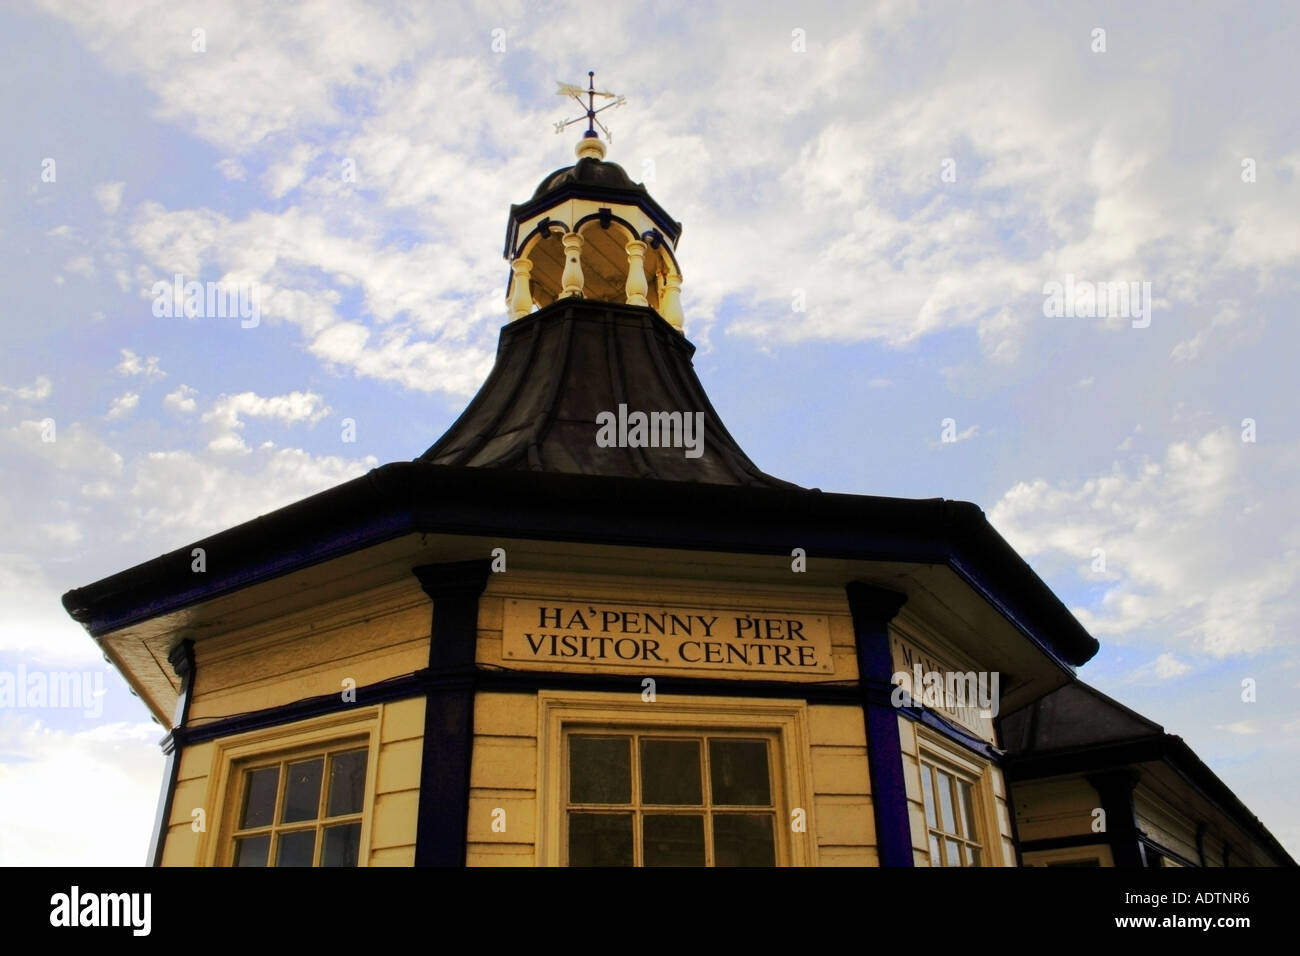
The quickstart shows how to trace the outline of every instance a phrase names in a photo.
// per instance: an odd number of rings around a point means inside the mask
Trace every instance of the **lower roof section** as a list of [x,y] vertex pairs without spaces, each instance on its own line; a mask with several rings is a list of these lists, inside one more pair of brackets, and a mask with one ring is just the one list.
[[[996,532],[975,505],[941,499],[920,500],[822,493],[818,490],[725,486],[686,482],[442,466],[424,462],[386,464],[364,476],[64,595],[64,607],[97,638],[414,534],[461,536],[786,557],[801,547],[814,567],[818,560],[941,566],[964,583],[969,591],[1045,655],[1067,670],[1092,658],[1099,646],[1040,578]],[[207,570],[196,574],[191,567],[193,547],[205,549]]]

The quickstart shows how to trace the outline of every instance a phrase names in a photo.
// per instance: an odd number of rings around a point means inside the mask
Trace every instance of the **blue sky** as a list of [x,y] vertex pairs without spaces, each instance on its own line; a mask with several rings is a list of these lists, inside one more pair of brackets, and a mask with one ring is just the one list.
[[[610,153],[682,223],[683,303],[698,370],[724,422],[759,466],[783,478],[837,492],[974,500],[1098,638],[1103,649],[1079,676],[1181,735],[1292,851],[1300,856],[1300,601],[1300,443],[1294,375],[1300,208],[1294,4],[880,4],[616,5],[571,4],[224,4],[54,2],[0,11],[0,668],[102,672],[102,709],[0,708],[0,863],[142,863],[162,765],[157,726],[58,602],[62,593],[432,445],[486,376],[504,313],[506,212],[552,170],[571,163],[574,136],[550,129],[573,110],[553,89],[592,70],[629,103],[606,114],[615,136]],[[155,317],[150,287],[174,276],[259,286],[261,322]],[[1066,280],[1151,283],[1151,321],[1044,315],[1044,285]],[[343,419],[356,421],[356,442],[342,441]],[[1256,681],[1256,701],[1242,701],[1242,680]],[[959,441],[940,440],[946,418]]]

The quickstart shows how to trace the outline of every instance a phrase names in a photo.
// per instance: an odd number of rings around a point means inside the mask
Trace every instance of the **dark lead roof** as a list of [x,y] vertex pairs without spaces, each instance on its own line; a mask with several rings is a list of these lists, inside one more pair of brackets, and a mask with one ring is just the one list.
[[642,197],[648,195],[645,187],[632,181],[626,172],[620,165],[591,157],[579,158],[575,165],[557,170],[543,179],[533,194],[532,200],[536,200],[566,185],[572,184],[628,191]]
[[[501,332],[495,366],[477,395],[449,431],[416,461],[444,465],[786,488],[797,487],[765,474],[751,461],[722,424],[691,364],[694,347],[650,308],[568,298],[506,325]],[[686,447],[599,447],[597,416],[606,411],[617,417],[621,404],[628,413],[677,413],[703,423],[699,457],[687,457]]]

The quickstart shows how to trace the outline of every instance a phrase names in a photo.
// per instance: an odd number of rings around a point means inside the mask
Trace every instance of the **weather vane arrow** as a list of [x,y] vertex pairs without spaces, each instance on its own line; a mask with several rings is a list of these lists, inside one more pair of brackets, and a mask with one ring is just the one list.
[[[584,109],[585,115],[554,123],[557,135],[569,126],[585,119],[588,123],[587,136],[595,136],[597,127],[603,132],[607,140],[612,144],[612,135],[609,129],[597,118],[597,114],[623,105],[626,101],[624,96],[606,91],[597,91],[594,87],[594,71],[588,71],[589,85],[585,90],[575,85],[557,81],[557,95],[570,97]],[[596,96],[614,100],[598,109],[594,106]],[[584,103],[582,98],[584,94],[588,100]]]

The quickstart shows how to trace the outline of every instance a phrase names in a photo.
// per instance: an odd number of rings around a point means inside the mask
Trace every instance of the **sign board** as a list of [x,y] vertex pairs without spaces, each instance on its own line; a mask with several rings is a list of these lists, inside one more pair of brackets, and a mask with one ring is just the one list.
[[776,675],[831,674],[833,669],[829,623],[825,616],[783,611],[620,604],[511,598],[505,600],[502,635],[502,661],[554,666],[591,665],[643,672],[652,669],[746,672]]
[[1000,674],[994,672],[960,671],[922,647],[893,634],[891,640],[895,684],[904,688],[915,705],[932,709],[989,742],[995,741],[993,722],[999,711]]

